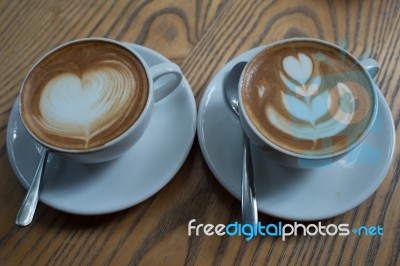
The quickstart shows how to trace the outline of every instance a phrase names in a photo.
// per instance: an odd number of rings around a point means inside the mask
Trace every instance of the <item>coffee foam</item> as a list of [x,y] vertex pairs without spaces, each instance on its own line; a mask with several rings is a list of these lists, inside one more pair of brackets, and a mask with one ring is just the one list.
[[344,149],[356,141],[368,125],[372,115],[372,108],[373,90],[363,69],[352,59],[338,49],[321,43],[305,41],[294,41],[265,49],[252,60],[245,69],[241,92],[246,112],[255,126],[265,137],[278,146],[297,154],[316,155],[323,155],[333,153]]
[[143,110],[147,100],[149,87],[145,70],[138,59],[128,50],[115,44],[98,41],[86,41],[70,44],[50,54],[37,64],[26,79],[21,94],[21,113],[25,124],[31,132],[43,142],[55,147],[71,150],[87,150],[101,146],[122,134],[135,122]]

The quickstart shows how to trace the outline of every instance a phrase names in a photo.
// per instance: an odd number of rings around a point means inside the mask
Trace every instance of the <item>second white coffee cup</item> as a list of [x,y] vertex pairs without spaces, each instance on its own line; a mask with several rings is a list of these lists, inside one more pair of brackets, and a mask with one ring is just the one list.
[[[241,76],[238,86],[240,119],[243,127],[246,134],[252,142],[257,147],[269,158],[283,165],[295,168],[311,168],[323,166],[331,163],[341,158],[363,142],[370,131],[375,120],[378,108],[377,89],[373,79],[379,71],[379,65],[375,60],[371,59],[360,61],[343,49],[331,43],[321,40],[309,38],[294,38],[279,41],[266,46],[260,53],[256,55],[248,62]],[[284,59],[288,59],[279,66],[287,67],[292,76],[297,76],[300,81],[311,76],[312,66],[307,68],[311,61],[306,55],[293,52],[299,42],[307,48],[307,46],[317,45],[327,50],[335,50],[335,55],[339,55],[339,60],[349,59],[358,70],[364,84],[372,88],[369,102],[370,118],[365,127],[359,134],[359,138],[340,150],[316,155],[307,152],[301,153],[292,151],[282,145],[278,145],[263,134],[255,124],[255,117],[251,118],[245,105],[243,98],[243,84],[246,70],[249,76],[248,80],[254,78],[254,70],[249,71],[249,65],[264,51],[268,51],[272,49],[292,45],[289,55],[290,54],[300,57],[288,56]],[[312,91],[315,87],[313,83],[305,83],[304,88],[309,91],[296,91],[297,87],[301,88],[301,82],[290,81],[291,76],[285,77],[279,69],[274,65],[269,65],[272,58],[263,58],[264,62],[268,69],[274,70],[274,74],[280,78],[290,80],[286,82],[292,84],[294,88],[285,88],[282,94],[286,95],[286,91],[290,96],[284,96],[292,101],[287,100],[286,106],[295,105],[299,102],[296,98],[299,95],[306,100],[311,99],[317,94],[319,89]],[[278,90],[281,85],[272,81],[263,73],[261,84],[268,84],[263,87],[259,87],[256,95],[260,94],[265,98],[265,90]],[[288,135],[292,133],[295,128],[292,126],[297,121],[298,117],[304,118],[306,120],[310,117],[307,113],[307,109],[303,108],[304,114],[292,113],[293,120],[289,118]],[[323,53],[316,53],[316,60],[318,60],[329,63]],[[282,122],[278,116],[270,126],[272,127]],[[273,99],[277,102],[284,98],[279,95]],[[263,115],[270,110],[267,106],[264,111]],[[332,78],[333,74],[330,73],[325,76]],[[293,142],[297,141],[295,136],[292,137]],[[296,112],[302,112],[300,108]],[[276,129],[275,132],[282,132]],[[324,76],[321,73],[319,77]]]

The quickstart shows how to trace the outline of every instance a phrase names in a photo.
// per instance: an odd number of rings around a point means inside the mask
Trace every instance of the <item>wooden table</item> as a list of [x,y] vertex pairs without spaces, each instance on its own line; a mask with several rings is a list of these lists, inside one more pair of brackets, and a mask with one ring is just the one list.
[[[376,81],[390,105],[397,129],[399,122],[400,99],[398,95],[400,83],[399,59],[400,45],[400,4],[397,0],[321,1],[252,1],[200,0],[196,1],[178,0],[156,1],[14,1],[1,0],[0,5],[0,222],[0,265],[61,264],[114,264],[174,265],[189,264],[205,265],[220,264],[227,265],[270,264],[313,264],[400,265],[400,185],[398,181],[400,166],[398,141],[392,166],[382,185],[371,197],[356,208],[342,215],[323,221],[324,224],[377,225],[384,227],[384,236],[291,237],[284,241],[277,237],[259,237],[247,242],[244,237],[188,236],[188,222],[193,218],[199,223],[226,224],[240,220],[240,202],[230,195],[214,178],[203,158],[196,138],[187,160],[172,181],[154,196],[134,207],[117,213],[100,216],[78,216],[64,213],[39,204],[34,222],[26,229],[14,225],[15,216],[26,192],[18,182],[8,161],[5,143],[8,116],[20,88],[23,78],[34,62],[50,49],[72,39],[91,36],[100,36],[147,46],[163,54],[180,65],[193,90],[198,104],[209,80],[232,58],[251,48],[289,37],[306,36],[324,39],[341,45],[357,56],[372,56],[381,64],[382,70]],[[264,223],[278,220],[261,214],[259,219]]]

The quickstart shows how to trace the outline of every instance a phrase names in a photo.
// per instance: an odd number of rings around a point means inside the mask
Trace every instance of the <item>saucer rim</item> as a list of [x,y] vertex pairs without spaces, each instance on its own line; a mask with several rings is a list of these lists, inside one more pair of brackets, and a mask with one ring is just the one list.
[[[356,207],[369,198],[375,192],[385,179],[389,171],[393,161],[396,142],[396,136],[393,117],[389,107],[382,93],[376,84],[378,99],[378,113],[382,111],[386,117],[387,115],[391,125],[388,131],[391,137],[388,141],[390,144],[390,152],[387,160],[378,177],[374,179],[369,189],[359,194],[357,200],[353,200],[351,204],[346,205],[346,207],[339,208],[334,211],[319,215],[312,215],[298,216],[283,212],[276,212],[263,208],[258,207],[259,212],[275,217],[289,220],[306,221],[311,221],[327,219],[344,213]],[[209,155],[205,143],[204,129],[202,125],[207,104],[211,94],[218,89],[216,85],[217,81],[223,78],[222,76],[223,72],[227,72],[235,63],[245,60],[266,47],[268,45],[263,45],[249,50],[231,59],[217,72],[206,86],[199,105],[197,121],[197,135],[201,151],[209,168],[219,183],[233,196],[240,201],[240,195],[233,190],[225,178],[221,177],[215,165]],[[369,136],[367,134],[366,140]]]
[[[184,76],[183,77],[180,86],[182,86],[185,94],[188,94],[190,110],[188,109],[191,113],[190,126],[190,135],[188,134],[188,142],[185,148],[178,154],[176,167],[170,169],[166,178],[160,178],[164,181],[156,183],[159,186],[155,186],[141,197],[134,200],[127,200],[120,204],[107,208],[93,210],[76,208],[67,205],[62,207],[58,204],[53,204],[51,199],[43,199],[42,195],[39,196],[39,201],[44,204],[52,208],[66,213],[86,216],[93,215],[101,215],[118,212],[132,207],[148,199],[157,193],[169,183],[176,175],[182,167],[186,160],[192,148],[196,136],[197,122],[197,113],[196,102],[190,85]],[[11,119],[19,109],[15,106],[19,103],[17,98],[11,109],[8,121],[6,135],[6,140],[7,156],[13,171],[19,183],[27,190],[29,189],[30,185],[18,169],[17,164],[13,159],[13,146],[10,134],[9,135],[11,124]],[[146,52],[152,56],[156,57],[165,62],[171,62],[169,59],[160,53],[152,49],[137,44],[122,42],[135,50],[142,56],[142,52]]]

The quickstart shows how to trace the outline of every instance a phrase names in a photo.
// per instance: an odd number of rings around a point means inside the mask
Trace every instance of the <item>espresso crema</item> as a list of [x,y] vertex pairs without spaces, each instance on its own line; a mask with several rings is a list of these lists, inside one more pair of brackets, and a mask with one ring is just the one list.
[[110,42],[89,40],[68,44],[51,53],[39,62],[27,76],[22,88],[20,98],[22,119],[28,130],[42,142],[47,145],[62,149],[83,151],[102,146],[121,135],[138,119],[146,104],[149,92],[149,85],[145,69],[137,57],[126,48]]
[[247,115],[257,129],[263,136],[276,145],[293,153],[314,156],[330,154],[345,149],[359,138],[368,126],[372,116],[374,103],[373,88],[366,73],[355,60],[339,49],[323,43],[310,41],[292,41],[285,43],[281,43],[263,50],[250,61],[245,70],[241,87],[241,94]]

